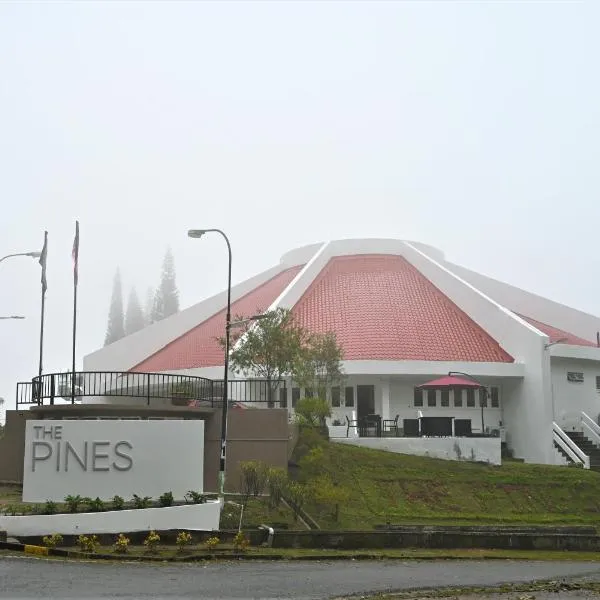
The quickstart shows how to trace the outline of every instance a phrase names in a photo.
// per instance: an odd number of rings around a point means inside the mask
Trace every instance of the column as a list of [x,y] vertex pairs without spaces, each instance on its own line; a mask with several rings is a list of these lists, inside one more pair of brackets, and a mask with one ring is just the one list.
[[390,380],[381,380],[381,414],[382,420],[386,420],[390,419]]

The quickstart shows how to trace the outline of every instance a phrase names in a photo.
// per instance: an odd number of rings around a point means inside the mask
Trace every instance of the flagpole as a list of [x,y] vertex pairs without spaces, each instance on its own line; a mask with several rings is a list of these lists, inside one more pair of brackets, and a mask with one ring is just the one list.
[[72,362],[71,401],[73,405],[75,401],[75,377],[76,355],[76,337],[77,315],[77,299],[78,277],[78,262],[79,240],[79,222],[76,220],[76,232],[73,247],[72,255],[74,263],[74,289],[73,312],[73,327],[72,350]]
[[47,253],[47,244],[48,232],[44,231],[44,243],[39,262],[42,269],[41,280],[41,307],[40,330],[39,360],[38,379],[37,390],[35,390],[38,402],[38,404],[41,400],[42,394],[42,385],[41,377],[43,372],[43,346],[44,332],[45,310],[45,295],[47,287],[46,273]]

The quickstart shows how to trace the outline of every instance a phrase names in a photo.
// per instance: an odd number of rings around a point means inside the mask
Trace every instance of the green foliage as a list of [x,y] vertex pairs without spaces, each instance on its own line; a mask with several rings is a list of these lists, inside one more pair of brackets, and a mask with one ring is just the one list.
[[333,518],[335,522],[339,521],[340,508],[347,502],[350,496],[349,490],[335,483],[329,475],[322,475],[311,482],[311,496],[316,504],[324,505],[332,510]]
[[189,546],[192,542],[192,537],[190,533],[186,531],[180,531],[177,536],[176,543],[180,552],[184,551],[186,546]]
[[186,502],[196,504],[202,504],[206,502],[206,497],[203,493],[192,490],[189,490],[185,495]]
[[130,543],[130,539],[121,533],[118,536],[113,547],[114,553],[124,554],[128,552]]
[[124,337],[125,333],[124,326],[123,297],[120,270],[117,268],[113,282],[113,287],[109,310],[107,330],[104,345],[106,346]]
[[147,496],[142,497],[134,493],[133,498],[133,507],[136,509],[145,509],[150,507],[151,502],[152,498]]
[[54,548],[63,544],[63,536],[60,534],[53,534],[48,536],[44,536],[42,539],[43,545],[49,548]]
[[93,553],[97,552],[99,545],[99,541],[96,535],[91,535],[87,536],[85,535],[79,535],[77,540],[77,544],[82,552]]
[[51,500],[47,500],[44,505],[42,510],[42,514],[47,515],[53,515],[57,513],[58,507],[57,503]]
[[287,487],[286,491],[286,495],[294,514],[295,521],[297,521],[301,513],[303,507],[309,497],[310,489],[306,486],[296,481],[291,481]]
[[279,507],[285,490],[288,483],[288,474],[284,469],[272,467],[267,470],[267,483],[269,495],[269,508],[273,509]]
[[145,317],[135,287],[132,286],[128,299],[124,322],[124,329],[125,335],[129,335],[142,329],[145,325]]
[[219,537],[214,536],[209,538],[203,543],[208,551],[212,551],[213,550],[219,545],[220,541]]
[[143,543],[147,550],[149,552],[153,553],[157,551],[160,541],[160,535],[153,530],[151,530],[145,539]]
[[234,538],[233,542],[234,550],[238,552],[246,552],[250,544],[249,541],[244,534],[239,530]]
[[296,421],[300,424],[312,427],[325,426],[327,417],[331,416],[331,409],[327,401],[316,397],[306,397],[299,400],[296,405],[295,412]]
[[179,293],[176,285],[176,281],[174,259],[171,249],[167,248],[162,267],[161,281],[156,291],[151,314],[151,321],[156,322],[174,314],[179,311]]
[[125,502],[123,498],[119,495],[115,495],[111,500],[112,508],[114,510],[121,510],[125,507]]
[[65,497],[65,502],[70,513],[76,513],[83,500],[80,495],[70,495]]
[[159,505],[162,507],[168,507],[173,506],[174,502],[173,492],[169,491],[162,494],[159,498]]
[[105,502],[98,497],[94,499],[87,497],[82,499],[82,503],[86,504],[90,512],[101,512],[105,510]]
[[241,479],[241,491],[244,505],[250,496],[256,497],[263,494],[267,481],[268,468],[266,464],[259,461],[248,461],[239,463]]

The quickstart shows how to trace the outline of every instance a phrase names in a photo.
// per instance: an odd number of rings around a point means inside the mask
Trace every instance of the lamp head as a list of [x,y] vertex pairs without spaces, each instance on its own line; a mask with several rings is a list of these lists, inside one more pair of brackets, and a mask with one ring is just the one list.
[[195,229],[190,229],[192,230],[188,230],[188,237],[193,238],[201,238],[206,232],[206,230],[200,229],[199,230]]
[[41,252],[36,251],[34,252],[30,252],[25,255],[32,257],[33,258],[40,258],[41,256]]

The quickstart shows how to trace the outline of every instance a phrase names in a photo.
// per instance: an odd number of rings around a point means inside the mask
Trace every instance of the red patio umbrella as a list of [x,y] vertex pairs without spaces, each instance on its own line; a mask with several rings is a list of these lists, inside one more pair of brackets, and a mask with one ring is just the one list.
[[471,388],[475,389],[483,387],[480,383],[465,378],[449,375],[430,381],[416,387],[418,388],[425,389],[438,389],[459,387],[462,388]]

